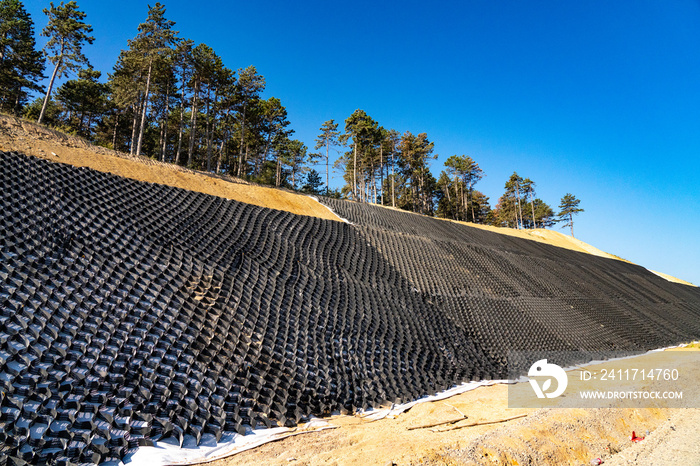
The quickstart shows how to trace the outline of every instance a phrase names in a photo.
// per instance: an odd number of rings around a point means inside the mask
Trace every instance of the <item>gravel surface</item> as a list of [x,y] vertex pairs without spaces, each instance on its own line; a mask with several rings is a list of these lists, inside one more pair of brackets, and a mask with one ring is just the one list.
[[[625,449],[604,463],[607,466],[640,465],[668,466],[685,465],[700,465],[700,444],[698,440],[698,426],[700,426],[700,409],[694,408],[690,409],[676,410],[668,420],[651,433],[643,440]],[[644,435],[642,432],[636,435]]]

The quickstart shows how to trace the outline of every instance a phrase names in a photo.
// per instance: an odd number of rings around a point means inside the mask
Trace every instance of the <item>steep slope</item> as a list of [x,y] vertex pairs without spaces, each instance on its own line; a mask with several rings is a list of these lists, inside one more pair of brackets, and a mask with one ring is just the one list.
[[80,138],[64,134],[37,124],[9,116],[0,114],[0,151],[15,151],[56,162],[66,163],[78,167],[86,167],[140,181],[163,184],[217,196],[259,206],[287,211],[295,214],[337,220],[331,213],[309,197],[278,189],[252,184],[240,179],[226,176],[217,176],[210,173],[187,169],[174,164],[164,163],[145,157],[139,157],[93,145]]
[[582,351],[639,350],[669,345],[673,341],[691,340],[700,329],[699,288],[668,282],[640,266],[537,242],[403,212],[379,208],[375,206],[323,198],[322,202],[349,221],[424,298],[436,304],[459,328],[476,332],[472,337],[500,359],[512,350]]
[[0,454],[39,463],[57,459],[94,463],[120,459],[132,449],[166,437],[193,442],[220,437],[223,431],[245,432],[250,426],[293,425],[304,418],[416,398],[467,380],[498,379],[507,376],[507,350],[581,350],[579,360],[602,349],[643,350],[689,340],[700,336],[700,292],[695,288],[670,283],[637,266],[424,217],[340,201],[323,201],[354,225],[292,214],[161,185],[150,184],[6,152],[0,158],[0,424],[7,439]]
[[[35,123],[0,113],[0,151],[16,151],[52,161],[85,167],[137,180],[163,184],[235,200],[263,207],[287,211],[296,214],[336,220],[340,220],[308,196],[254,184],[229,176],[219,176],[204,172],[188,169],[169,163],[162,163],[147,157],[138,157],[91,144],[83,139],[56,131]],[[579,240],[552,230],[519,230],[468,223],[462,223],[471,227],[483,229],[505,235],[519,237],[599,256],[620,259]],[[687,282],[663,273],[654,272],[670,281],[691,285]]]

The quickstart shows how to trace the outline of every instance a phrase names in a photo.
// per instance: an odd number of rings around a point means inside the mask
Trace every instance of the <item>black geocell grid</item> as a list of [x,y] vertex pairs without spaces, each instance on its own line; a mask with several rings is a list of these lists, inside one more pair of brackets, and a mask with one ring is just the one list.
[[204,436],[219,439],[223,432],[245,432],[245,427],[292,426],[307,417],[410,400],[470,380],[504,378],[507,374],[507,350],[582,350],[582,355],[605,349],[630,350],[649,349],[694,339],[700,335],[700,291],[667,282],[638,267],[415,215],[327,199],[321,200],[355,225],[300,216],[174,188],[135,181],[11,153],[1,153],[0,184],[0,462],[98,463],[121,460],[131,450],[169,436],[199,442]]
[[[564,363],[574,364],[604,357],[603,351],[620,351],[634,353],[695,340],[700,336],[700,288],[671,283],[639,266],[621,261],[599,257],[524,239],[499,234],[456,223],[370,205],[321,197],[320,201],[346,220],[382,255],[392,269],[402,277],[458,329],[494,360],[500,362],[507,360],[509,352],[541,351],[543,356],[552,351],[572,352]],[[524,373],[534,361],[510,361]]]

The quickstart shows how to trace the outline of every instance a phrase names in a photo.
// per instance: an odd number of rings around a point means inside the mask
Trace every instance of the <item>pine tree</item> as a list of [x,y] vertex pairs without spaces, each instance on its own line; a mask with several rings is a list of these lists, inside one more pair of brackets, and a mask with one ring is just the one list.
[[67,124],[80,135],[91,139],[92,131],[92,126],[97,116],[103,113],[105,104],[108,86],[99,82],[101,72],[89,68],[79,71],[77,79],[67,81],[56,91],[56,100],[61,103],[67,114]]
[[567,222],[560,228],[571,227],[571,236],[574,237],[573,224],[573,215],[577,214],[584,211],[584,209],[579,208],[580,201],[574,195],[567,193],[561,200],[559,208],[560,208],[560,212],[556,215],[560,218],[557,220]]
[[0,0],[0,108],[18,114],[25,103],[28,95],[27,90],[37,91],[42,90],[37,83],[43,76],[43,72],[45,67],[43,57],[40,51],[36,50],[36,43],[34,37],[34,23],[19,0]]
[[[371,118],[365,111],[358,109],[349,117],[345,121],[345,131],[339,138],[339,142],[343,144],[350,145],[352,149],[351,153],[346,153],[342,159],[345,164],[345,173],[344,177],[349,186],[348,191],[352,192],[353,200],[366,200],[366,193],[364,189],[360,190],[358,183],[358,160],[360,164],[359,170],[363,171],[363,163],[371,146],[378,141],[378,123]],[[360,180],[364,185],[364,178]]]
[[398,148],[400,157],[404,166],[404,174],[410,181],[410,186],[411,210],[415,212],[417,211],[423,214],[431,214],[433,207],[433,188],[436,182],[429,169],[429,161],[433,159],[437,158],[437,154],[433,154],[434,144],[428,140],[426,132],[415,135],[408,131],[401,138]]
[[[287,118],[287,110],[281,103],[280,99],[273,97],[268,99],[260,102],[261,123],[260,128],[261,135],[264,141],[264,149],[258,162],[256,162],[255,173],[255,177],[260,177],[262,168],[267,161],[272,147],[279,136],[292,134],[286,130],[290,123]],[[276,166],[280,163],[276,163]]]
[[130,41],[130,45],[138,57],[142,70],[145,70],[146,81],[141,112],[140,125],[136,149],[136,156],[140,155],[141,151],[152,76],[154,67],[157,61],[166,58],[173,53],[172,45],[177,41],[177,31],[171,30],[175,23],[165,18],[165,7],[157,2],[154,7],[149,7],[147,20],[138,26],[138,34],[134,40]]
[[[400,139],[400,133],[392,128],[385,134],[385,139],[389,152],[387,160],[387,180],[390,180],[392,200],[392,207],[396,208],[396,167],[397,163],[395,155]],[[391,167],[391,175],[389,175],[389,164]]]
[[338,138],[339,134],[338,130],[338,124],[332,119],[323,123],[319,130],[321,132],[317,138],[316,141],[315,149],[319,149],[325,147],[326,183],[326,189],[329,189],[329,149],[339,144]]
[[174,159],[176,164],[181,164],[180,160],[182,147],[184,127],[184,119],[186,103],[187,99],[186,95],[187,91],[186,89],[192,74],[193,64],[193,59],[192,52],[194,45],[193,40],[181,40],[175,51],[175,64],[181,81],[180,94],[180,101],[177,148]]
[[44,107],[44,100],[42,97],[38,97],[23,108],[22,115],[25,118],[31,120],[37,120],[43,108],[45,109],[44,120],[45,124],[52,126],[58,126],[60,123],[61,109],[54,99],[50,98],[48,104]]
[[305,166],[307,159],[307,148],[301,141],[289,139],[288,135],[284,134],[277,137],[276,145],[275,149],[277,154],[276,187],[282,186],[285,178],[285,174],[289,174],[291,181],[290,189],[296,189],[296,184],[299,174],[303,174],[309,168]]
[[[306,177],[306,182],[301,191],[308,194],[319,194],[323,191],[321,187],[323,186],[323,182],[320,174],[316,170],[312,169],[308,173]],[[326,187],[326,192],[328,191]]]
[[259,74],[254,66],[250,66],[246,68],[238,70],[238,82],[236,88],[236,97],[239,116],[240,128],[241,133],[240,137],[239,154],[237,176],[241,177],[244,173],[244,158],[245,136],[247,111],[253,101],[259,98],[260,93],[264,92],[265,86],[265,80],[263,76]]
[[534,199],[535,193],[535,189],[536,184],[531,180],[529,178],[525,178],[522,183],[523,192],[526,198],[526,203],[528,195],[531,198],[529,203],[531,208],[532,216],[532,229],[536,228],[535,205]]
[[[142,99],[139,90],[141,78],[141,73],[136,54],[131,50],[122,50],[114,67],[113,73],[109,75],[108,85],[110,89],[111,104],[115,110],[115,114],[112,138],[112,144],[113,148],[128,146],[130,154],[135,154],[135,142],[137,138],[137,127],[139,111]],[[131,129],[127,123],[121,125],[125,138],[120,144],[117,140],[120,121],[126,122],[131,121]]]
[[515,171],[506,183],[505,186],[506,191],[502,199],[503,199],[502,212],[504,213],[508,212],[513,214],[515,219],[514,228],[519,229],[523,227],[523,220],[521,200],[523,192],[523,178],[518,175]]
[[94,37],[88,35],[92,32],[92,27],[83,22],[86,14],[78,10],[78,4],[72,0],[64,5],[63,1],[57,8],[51,1],[50,8],[42,10],[49,18],[47,26],[43,29],[42,35],[49,38],[44,48],[44,52],[50,62],[54,64],[54,70],[51,77],[40,115],[37,121],[41,124],[50,97],[55,80],[67,72],[79,70],[81,64],[89,65],[88,59],[82,54],[82,48],[85,42],[90,44],[94,43]]
[[539,223],[541,228],[552,227],[556,222],[554,218],[554,213],[551,207],[541,199],[537,198],[532,201],[534,208],[535,215],[533,223],[535,229]]
[[[483,171],[475,161],[471,157],[463,155],[461,156],[453,155],[447,159],[444,166],[448,167],[450,173],[456,178],[461,178],[461,183],[455,183],[455,189],[461,186],[462,190],[461,196],[456,192],[456,198],[461,199],[464,212],[464,218],[468,220],[467,212],[469,211],[468,206],[473,205],[472,200],[474,187],[484,176]],[[475,211],[471,208],[472,222],[475,222]],[[466,187],[468,196],[464,196],[464,187]]]
[[488,222],[488,220],[492,215],[492,211],[491,207],[489,203],[489,198],[479,191],[477,190],[473,190],[470,203],[474,217],[474,222],[484,224]]

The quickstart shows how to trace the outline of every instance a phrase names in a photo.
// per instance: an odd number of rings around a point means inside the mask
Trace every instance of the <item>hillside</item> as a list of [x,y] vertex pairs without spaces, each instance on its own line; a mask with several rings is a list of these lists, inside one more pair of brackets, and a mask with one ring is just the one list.
[[123,153],[92,145],[79,138],[67,135],[24,120],[0,114],[0,151],[15,151],[52,161],[69,164],[78,167],[88,167],[95,170],[145,182],[157,183],[190,190],[260,206],[282,210],[301,215],[305,215],[334,220],[338,220],[330,212],[308,197],[277,189],[255,185],[236,178],[215,176],[207,173],[187,169],[171,164],[162,163],[146,157],[136,157]]
[[[461,224],[363,204],[284,193],[290,203],[311,215],[301,215],[162,184],[154,184],[53,160],[15,153],[0,154],[0,341],[2,430],[13,434],[0,453],[17,461],[43,462],[61,459],[91,463],[120,460],[155,442],[207,444],[255,429],[296,425],[315,416],[354,412],[413,400],[470,381],[506,379],[514,367],[525,368],[531,361],[509,358],[509,351],[569,351],[560,364],[585,363],[606,349],[631,353],[688,342],[700,338],[700,289],[669,282],[634,264]],[[101,153],[88,160],[89,148],[66,148],[82,142],[68,138],[58,146],[52,133],[35,127],[18,139],[22,123],[2,125],[3,147],[12,144],[44,151],[58,149],[89,162],[108,156],[103,165],[141,176],[141,167],[125,168],[121,158]],[[168,179],[193,184],[213,177],[147,161],[126,159]],[[233,194],[264,193],[260,187],[215,178]],[[257,194],[260,201],[279,206],[279,198]],[[323,212],[333,220],[314,217],[314,211]]]
[[[326,198],[321,201],[353,224],[297,215],[157,184],[151,184],[17,154],[2,154],[1,240],[4,355],[8,376],[4,380],[5,405],[14,413],[4,420],[4,431],[23,431],[22,396],[56,399],[55,407],[43,412],[44,426],[53,426],[47,447],[22,441],[6,454],[42,461],[54,454],[78,458],[120,459],[136,448],[167,437],[190,444],[220,439],[225,432],[244,433],[254,427],[291,426],[308,418],[408,401],[471,380],[494,380],[508,378],[508,350],[580,352],[562,362],[579,364],[602,350],[643,351],[700,338],[700,294],[696,288],[667,282],[639,266],[420,216]],[[109,449],[99,453],[94,445],[110,437]],[[83,439],[71,449],[60,439]],[[86,429],[99,432],[91,437],[80,433]]]
[[[260,206],[281,210],[300,215],[305,215],[332,220],[340,220],[308,196],[287,191],[253,184],[237,178],[218,176],[156,161],[146,157],[137,157],[90,144],[80,138],[71,136],[22,119],[0,114],[0,151],[16,151],[33,156],[76,166],[82,166],[136,180],[168,185]],[[540,229],[534,230],[518,230],[454,221],[468,226],[511,236],[527,239],[597,256],[623,260],[575,238],[556,231]],[[661,272],[653,272],[667,280],[692,286],[693,284]]]

